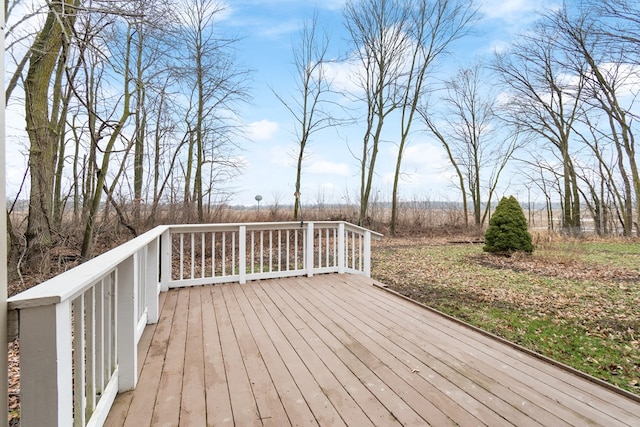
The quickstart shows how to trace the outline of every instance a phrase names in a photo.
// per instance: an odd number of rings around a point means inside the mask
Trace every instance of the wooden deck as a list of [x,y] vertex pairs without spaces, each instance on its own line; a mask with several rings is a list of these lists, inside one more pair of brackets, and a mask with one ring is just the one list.
[[374,286],[372,280],[358,276],[332,274],[303,278],[265,280],[246,283],[185,288],[164,293],[160,323],[147,327],[139,347],[141,371],[136,391],[119,395],[107,421],[107,426],[200,426],[215,425],[258,426],[312,425],[333,426],[447,425],[530,426],[640,425],[640,403],[557,367]]

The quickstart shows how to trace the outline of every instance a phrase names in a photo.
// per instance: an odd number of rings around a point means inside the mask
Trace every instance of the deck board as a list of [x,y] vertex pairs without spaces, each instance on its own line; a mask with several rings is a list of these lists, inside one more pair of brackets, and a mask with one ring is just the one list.
[[[430,390],[425,387],[424,396],[420,394],[413,378],[409,378],[412,369],[405,366],[397,368],[398,360],[393,360],[394,356],[385,351],[381,345],[371,338],[370,334],[375,331],[364,328],[360,329],[353,323],[358,321],[348,310],[337,310],[335,299],[325,299],[319,294],[314,286],[307,286],[310,289],[294,288],[290,290],[297,299],[299,304],[313,310],[312,314],[320,321],[339,342],[336,351],[341,351],[343,347],[348,350],[375,375],[383,382],[382,390],[391,390],[424,419],[428,418],[437,425],[443,425],[452,424],[452,420],[427,398]],[[359,314],[358,304],[354,303],[351,309]],[[457,407],[450,410],[456,411]]]
[[261,425],[257,403],[251,387],[251,382],[248,376],[232,322],[233,318],[224,297],[223,288],[229,286],[221,286],[212,288],[213,304],[219,332],[219,336],[227,382],[228,392],[230,396],[233,421],[238,425],[244,425],[248,426]]
[[136,425],[240,425],[245,426],[440,425],[555,425],[640,425],[640,402],[602,386],[372,285],[374,281],[363,277],[333,274],[302,278],[278,279],[171,290],[162,297],[160,323],[147,327],[139,347],[141,372],[136,390],[118,396],[107,421],[107,426]]
[[205,286],[201,288],[202,313],[203,317],[203,335],[205,368],[204,377],[207,419],[210,425],[222,426],[227,425],[233,425],[233,414],[231,406],[231,400],[228,389],[227,378],[222,350],[218,325],[213,303],[214,299],[220,298],[219,292],[214,292],[220,289],[216,287]]
[[[317,346],[305,339],[301,332],[305,327],[300,328],[295,326],[290,315],[285,316],[286,310],[271,310],[274,315],[273,319],[279,327],[282,334],[288,340],[291,347],[295,349],[300,360],[308,372],[302,381],[317,385],[318,389],[313,390],[314,405],[310,407],[321,425],[342,425],[345,419],[350,420],[355,424],[366,426],[371,424],[366,415],[344,387],[340,383],[333,372],[328,368],[323,360],[317,354]],[[263,288],[262,295],[263,299],[268,298],[267,292]]]
[[[486,372],[495,371],[493,364],[480,363],[470,364],[465,360],[473,360],[474,349],[466,351],[458,346],[464,342],[451,341],[452,336],[443,335],[443,328],[427,328],[428,335],[421,334],[423,328],[415,328],[416,322],[428,320],[424,318],[407,318],[406,308],[401,305],[387,311],[375,310],[378,319],[367,316],[364,320],[376,327],[378,337],[375,341],[381,341],[381,337],[392,337],[394,343],[388,348],[402,360],[412,361],[408,366],[413,366],[431,381],[437,382],[439,393],[451,397],[476,417],[483,421],[485,416],[488,426],[498,421],[494,417],[500,414],[514,424],[525,425],[563,425],[563,421],[549,412],[544,408],[549,407],[549,401],[542,402],[538,405],[525,405],[521,408],[522,397],[515,393],[512,384],[505,386],[500,382],[501,376],[487,376]],[[518,408],[518,411],[505,411],[509,406]],[[354,297],[354,302],[365,296],[359,295]],[[374,301],[364,299],[363,305]],[[489,352],[498,353],[494,349]],[[439,341],[445,344],[438,345]]]
[[[495,342],[488,341],[481,336],[469,336],[442,317],[437,317],[433,328],[422,330],[423,333],[438,331],[446,332],[447,336],[455,339],[462,351],[458,356],[461,364],[468,360],[469,365],[477,368],[478,372],[487,372],[499,363],[501,368],[491,378],[503,381],[509,388],[522,396],[535,402],[539,402],[541,408],[553,408],[553,414],[562,415],[563,420],[572,420],[566,408],[571,408],[575,424],[595,420],[604,425],[621,421],[633,425],[637,420],[637,402],[627,399],[620,399],[618,394],[604,388],[597,393],[593,393],[593,384],[579,377],[548,363],[530,363],[530,356],[512,347],[503,345],[497,346]],[[384,298],[384,295],[368,294],[385,303],[393,304],[392,312],[403,309],[404,305],[393,299]],[[423,307],[413,306],[412,311],[412,321],[422,321],[426,319]],[[616,412],[616,418],[604,415],[598,408],[602,407],[616,406],[621,410]],[[449,345],[442,349],[451,356],[457,352]],[[553,405],[556,401],[571,402],[564,407]],[[532,389],[547,398],[543,400],[538,395],[531,393]],[[539,418],[540,413],[536,411],[536,417]],[[366,298],[362,293],[360,298]]]
[[[256,344],[260,349],[266,364],[266,367],[274,379],[274,387],[281,400],[283,407],[287,414],[291,424],[300,426],[317,425],[314,417],[283,358],[287,354],[292,355],[296,352],[278,333],[277,326],[272,320],[269,313],[262,303],[256,296],[252,289],[248,289],[245,298],[239,298],[243,312],[252,331]],[[235,287],[235,291],[244,293],[244,288]]]
[[[309,346],[313,348],[316,354],[331,371],[340,384],[337,388],[343,387],[345,391],[349,393],[351,400],[361,408],[374,408],[367,414],[370,419],[379,419],[388,422],[394,422],[389,412],[380,408],[375,404],[376,400],[375,396],[361,383],[348,364],[342,360],[325,344],[321,342],[322,329],[303,317],[308,313],[300,304],[288,304],[287,294],[281,295],[276,281],[267,284],[267,288],[258,289],[265,300],[271,300],[276,310],[270,310],[274,312],[279,311],[283,313],[287,313],[287,317],[292,326]],[[360,418],[363,425],[367,425],[367,421]],[[345,404],[338,400],[337,404]]]
[[233,317],[233,323],[239,350],[246,370],[247,376],[250,380],[252,392],[256,402],[258,411],[258,420],[265,425],[274,426],[279,426],[288,424],[288,418],[278,394],[273,392],[275,386],[262,354],[255,340],[245,314],[242,310],[238,300],[245,300],[243,294],[238,298],[234,289],[241,295],[241,290],[236,287],[223,287],[223,294],[230,313]]
[[269,325],[270,337],[274,342],[284,364],[287,368],[301,393],[313,416],[312,424],[329,425],[344,425],[339,413],[327,395],[321,384],[326,383],[327,377],[323,378],[317,359],[312,357],[309,348],[301,337],[298,330],[291,323],[287,313],[269,303],[269,297],[260,292],[260,299],[266,306],[261,320]]
[[189,306],[183,376],[183,383],[188,385],[183,388],[182,397],[180,407],[180,422],[187,425],[200,426],[206,425],[206,395],[202,392],[205,388],[204,383],[204,368],[205,370],[204,360],[203,327],[201,295],[202,288],[191,288],[189,294]]
[[[155,399],[151,425],[164,426],[178,425],[181,413],[180,409],[183,386],[185,350],[189,313],[189,299],[190,289],[186,289],[182,292],[177,293],[177,299],[171,320],[170,334],[167,341],[167,345],[162,370],[151,375],[153,383],[159,378],[157,394],[141,395],[141,399]],[[138,425],[146,425],[141,421]]]
[[[413,355],[406,351],[403,345],[398,344],[397,339],[402,339],[402,335],[389,330],[389,334],[378,331],[386,328],[384,324],[379,324],[375,318],[366,314],[366,310],[359,310],[360,303],[356,300],[333,301],[327,293],[327,289],[314,290],[307,302],[324,300],[331,302],[332,308],[327,305],[319,308],[328,314],[335,323],[345,320],[343,329],[348,335],[345,340],[359,343],[357,354],[366,354],[362,359],[365,363],[386,366],[383,373],[386,383],[394,388],[411,405],[418,405],[423,417],[432,419],[439,425],[452,422],[459,425],[477,425],[476,419],[488,421],[494,423],[498,421],[495,413],[487,410],[473,401],[465,398],[466,394],[458,391],[453,383],[441,376],[420,360],[425,354]],[[438,408],[447,408],[446,415]],[[370,325],[375,325],[377,329],[372,329]]]

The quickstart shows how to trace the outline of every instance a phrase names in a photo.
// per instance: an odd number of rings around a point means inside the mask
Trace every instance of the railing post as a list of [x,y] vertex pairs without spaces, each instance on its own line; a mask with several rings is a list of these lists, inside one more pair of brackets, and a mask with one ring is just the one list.
[[338,273],[343,275],[345,272],[345,263],[346,265],[345,257],[346,253],[345,251],[346,247],[345,243],[345,226],[344,222],[340,222],[338,225]]
[[73,425],[72,345],[71,329],[71,302],[67,300],[59,303],[20,310],[20,339],[21,395],[21,425],[26,427],[50,425],[67,426]]
[[164,292],[168,291],[169,287],[169,283],[171,279],[171,270],[172,248],[171,233],[168,228],[161,236],[161,252],[160,256],[161,268],[160,276],[161,284],[161,290]]
[[306,265],[307,273],[308,277],[312,277],[314,272],[314,222],[307,222],[307,238],[305,252],[306,250]]
[[122,392],[134,389],[137,382],[137,345],[136,334],[138,319],[136,313],[136,273],[137,263],[135,253],[126,260],[122,262],[117,270],[116,284],[117,292],[117,354],[119,378],[119,384],[118,391]]
[[147,249],[145,272],[144,276],[146,291],[147,323],[151,324],[157,323],[159,318],[159,303],[158,294],[159,272],[159,255],[158,251],[159,241],[158,237],[148,244]]
[[239,284],[246,284],[247,261],[246,257],[247,253],[246,246],[246,226],[242,224],[239,228],[239,244],[238,248],[239,252]]
[[363,272],[366,277],[371,277],[371,232],[368,230],[366,230],[364,236],[364,264],[363,266],[364,270]]

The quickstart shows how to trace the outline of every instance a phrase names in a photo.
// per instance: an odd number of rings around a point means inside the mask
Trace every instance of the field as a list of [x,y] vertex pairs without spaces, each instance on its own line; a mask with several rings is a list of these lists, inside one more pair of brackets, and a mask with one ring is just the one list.
[[481,244],[465,243],[449,243],[443,240],[385,238],[373,249],[372,272],[374,277],[400,293],[445,313],[632,392],[640,395],[640,258],[640,242],[570,240],[538,243],[533,255],[518,255],[511,257],[501,257],[484,253]]

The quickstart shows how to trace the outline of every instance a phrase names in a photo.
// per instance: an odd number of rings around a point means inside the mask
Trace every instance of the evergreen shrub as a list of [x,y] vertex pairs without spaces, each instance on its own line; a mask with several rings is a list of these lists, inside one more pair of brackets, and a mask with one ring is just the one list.
[[529,253],[533,253],[532,235],[528,232],[526,219],[522,209],[515,197],[511,196],[509,198],[503,197],[498,204],[494,213],[490,220],[488,228],[485,234],[485,243],[483,250],[486,252],[509,255],[519,251]]

